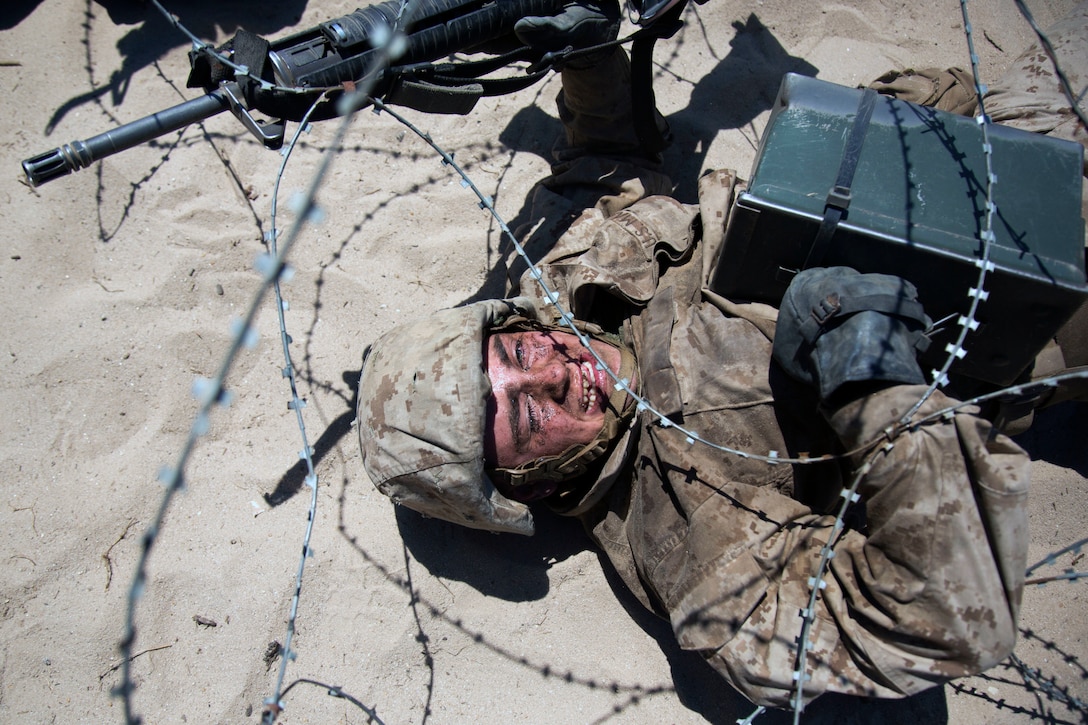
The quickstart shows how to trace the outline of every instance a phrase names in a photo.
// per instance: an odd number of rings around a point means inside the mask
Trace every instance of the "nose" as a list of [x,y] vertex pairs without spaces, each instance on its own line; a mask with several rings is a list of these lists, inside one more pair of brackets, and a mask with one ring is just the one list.
[[561,356],[557,356],[536,362],[525,374],[526,392],[540,396],[546,396],[555,400],[561,400],[565,398],[570,380],[569,372],[565,363]]

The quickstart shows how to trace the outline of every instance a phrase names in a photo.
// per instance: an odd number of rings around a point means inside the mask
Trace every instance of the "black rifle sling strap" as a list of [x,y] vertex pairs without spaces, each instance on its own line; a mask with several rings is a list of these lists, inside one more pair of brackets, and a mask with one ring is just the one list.
[[456,85],[442,85],[419,80],[397,79],[385,96],[385,102],[391,105],[396,105],[431,114],[443,114],[466,115],[472,111],[476,103],[485,94],[481,84],[463,81]]
[[823,218],[802,268],[807,269],[820,265],[826,253],[838,225],[847,213],[851,200],[851,185],[878,95],[873,89],[865,89],[862,94],[854,120],[844,147],[837,178],[827,197]]
[[513,62],[526,59],[527,48],[520,48],[515,51],[484,60],[438,63],[423,63],[412,66],[391,68],[389,74],[394,80],[384,99],[387,103],[404,106],[428,113],[465,115],[470,113],[479,98],[509,94],[526,88],[545,77],[550,71],[550,67],[532,68],[523,76],[502,78],[481,78],[486,74],[493,72]]

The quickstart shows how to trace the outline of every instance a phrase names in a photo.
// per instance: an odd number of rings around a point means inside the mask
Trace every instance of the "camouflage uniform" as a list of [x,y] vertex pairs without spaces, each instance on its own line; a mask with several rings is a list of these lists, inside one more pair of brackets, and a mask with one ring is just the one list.
[[[1026,562],[1028,460],[1016,446],[965,411],[949,419],[898,436],[887,451],[878,453],[860,488],[868,522],[848,529],[840,540],[816,608],[806,696],[832,691],[881,696],[908,694],[994,665],[1011,651]],[[755,702],[785,707],[793,690],[797,640],[821,548],[833,531],[834,517],[820,514],[837,496],[849,466],[833,463],[775,466],[688,443],[684,433],[661,425],[643,411],[593,481],[553,505],[580,518],[642,603],[670,619],[680,645],[701,652],[735,687]],[[897,386],[835,412],[824,422],[813,395],[769,366],[776,314],[774,307],[725,301],[705,288],[704,260],[721,238],[736,176],[721,170],[702,177],[699,208],[662,196],[648,196],[623,205],[614,185],[606,203],[585,211],[540,265],[545,278],[578,320],[619,321],[620,331],[637,352],[643,395],[656,409],[709,440],[751,453],[840,452],[875,439],[919,398],[923,388]],[[633,179],[626,188],[645,188],[655,181],[643,164],[597,158],[584,164],[591,171],[577,179],[582,190],[608,166],[608,177]],[[575,177],[577,161],[544,182],[536,195],[554,206]],[[566,72],[563,117],[578,124],[568,104],[575,79]],[[535,282],[526,275],[516,293],[544,300]],[[922,412],[944,408],[950,402],[937,394]]]
[[[831,410],[820,409],[815,393],[770,364],[778,312],[770,306],[724,299],[705,288],[709,265],[720,245],[737,180],[731,171],[708,172],[700,180],[699,205],[688,206],[666,196],[670,187],[655,158],[642,155],[631,130],[626,58],[618,53],[594,70],[565,70],[559,108],[568,134],[552,173],[533,192],[537,236],[566,230],[539,265],[545,280],[575,317],[619,334],[638,356],[640,392],[660,413],[715,443],[754,454],[843,454],[837,459],[802,465],[772,464],[688,442],[686,435],[642,410],[588,477],[546,501],[563,514],[579,517],[642,604],[670,620],[681,647],[700,652],[731,684],[756,703],[786,707],[795,688],[797,644],[822,548],[838,532],[832,515],[843,484],[861,470],[860,503],[847,519],[815,602],[805,670],[805,699],[830,691],[888,697],[906,695],[995,665],[1012,650],[1026,566],[1028,457],[969,408],[903,430],[893,424],[921,397],[924,387],[897,385]],[[553,311],[527,274],[509,292],[520,299],[447,313],[467,326],[435,336],[425,323],[377,342],[360,384],[359,426],[367,470],[383,492],[417,510],[471,526],[526,533],[533,529],[528,510],[495,491],[483,470],[478,419],[455,437],[451,432],[487,398],[487,377],[479,369],[480,317],[494,320],[502,304]],[[411,410],[425,404],[414,393],[443,400],[438,422]],[[938,392],[915,414],[915,421],[952,403]],[[471,371],[448,360],[451,349],[474,357]],[[414,341],[429,337],[422,361],[412,363]]]

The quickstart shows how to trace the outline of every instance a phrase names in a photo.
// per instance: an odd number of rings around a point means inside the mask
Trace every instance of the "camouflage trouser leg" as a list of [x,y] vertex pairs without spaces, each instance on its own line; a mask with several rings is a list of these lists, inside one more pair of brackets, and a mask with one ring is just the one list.
[[[1088,147],[1088,132],[1076,117],[1060,85],[1051,60],[1040,44],[1035,43],[1022,53],[1003,76],[991,84],[983,99],[986,112],[994,121],[1024,130],[1073,141]],[[1088,83],[1088,2],[1082,2],[1067,16],[1044,31],[1054,50],[1056,61],[1069,82],[1073,95],[1079,98],[1083,109],[1085,88]]]
[[[1088,148],[1088,131],[1075,115],[1060,85],[1051,60],[1041,46],[1037,43],[1029,47],[1012,65],[1007,73],[991,85],[983,100],[986,112],[997,122],[1025,130],[1075,142]],[[1084,95],[1088,82],[1088,2],[1082,2],[1064,18],[1044,31],[1052,46],[1058,65],[1068,80],[1074,97],[1078,98],[1083,111],[1088,111]],[[1072,370],[1088,371],[1088,303],[1086,303],[1057,334],[1054,343],[1039,355],[1033,375],[1035,379]],[[1048,405],[1070,399],[1088,400],[1088,379],[1069,380],[1058,386],[1043,402]],[[1088,182],[1082,189],[1082,216],[1088,219]],[[1088,175],[1088,153],[1084,172]]]
[[[552,173],[537,183],[531,192],[529,221],[516,232],[527,249],[557,251],[556,242],[577,225],[587,222],[589,227],[648,196],[671,193],[672,181],[661,170],[661,156],[642,152],[633,123],[630,62],[624,50],[619,49],[595,66],[585,69],[566,68],[562,72],[563,88],[557,98],[559,116],[564,126],[564,136],[555,146]],[[525,268],[519,259],[511,267],[511,279],[516,281]],[[517,294],[520,286],[513,283],[508,293]]]
[[[1040,44],[1036,43],[1023,52],[1002,77],[989,84],[983,99],[985,110],[993,121],[1024,130],[1072,141],[1088,147],[1088,132],[1075,115],[1060,85],[1051,60]],[[890,71],[874,81],[869,86],[883,94],[921,105],[963,115],[973,115],[978,109],[973,76],[960,68],[927,68],[919,70]],[[1073,94],[1083,106],[1088,77],[1088,2],[1082,2],[1062,20],[1043,31],[1054,49],[1056,60],[1069,82]],[[1084,172],[1088,173],[1088,155]]]
[[[555,163],[552,175],[542,181],[541,185],[570,199],[581,201],[582,208],[597,207],[608,217],[646,196],[671,192],[671,182],[661,171],[661,155],[643,150],[635,129],[630,62],[624,49],[616,49],[607,59],[588,69],[563,69],[562,74],[563,88],[557,98],[558,113],[565,130],[565,136],[554,148]],[[665,126],[665,121],[657,113],[660,128]]]
[[973,115],[978,107],[972,74],[959,68],[942,69],[938,68],[926,68],[919,70],[909,69],[902,71],[890,71],[871,83],[869,87],[884,95],[888,95],[909,102],[961,115]]

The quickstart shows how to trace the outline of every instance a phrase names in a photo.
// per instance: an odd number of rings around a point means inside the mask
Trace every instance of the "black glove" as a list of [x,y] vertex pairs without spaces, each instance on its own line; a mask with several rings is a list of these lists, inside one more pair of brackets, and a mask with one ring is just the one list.
[[881,274],[861,274],[847,267],[805,269],[793,279],[782,300],[773,346],[773,357],[788,374],[801,381],[818,387],[821,402],[833,409],[857,395],[895,384],[924,384],[925,380],[915,354],[929,343],[922,333],[932,324],[917,299],[917,290],[913,284],[896,276]]
[[[620,23],[620,12],[617,0],[584,0],[567,4],[561,13],[553,16],[531,16],[522,18],[516,22],[514,29],[518,40],[535,50],[546,52],[560,51],[569,46],[575,50],[596,46],[616,39]],[[599,52],[574,58],[569,65],[575,68],[586,68],[596,64],[610,53],[607,48]]]

